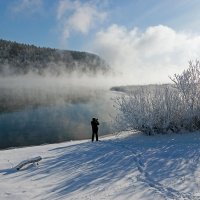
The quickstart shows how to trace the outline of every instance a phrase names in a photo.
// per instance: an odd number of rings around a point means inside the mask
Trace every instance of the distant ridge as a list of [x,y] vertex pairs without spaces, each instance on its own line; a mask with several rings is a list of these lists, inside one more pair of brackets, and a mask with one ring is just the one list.
[[135,91],[139,89],[144,89],[149,90],[153,91],[152,90],[164,88],[168,87],[172,87],[173,85],[174,84],[166,83],[164,84],[155,84],[139,85],[135,85],[119,86],[115,86],[110,88],[111,91],[120,92],[129,93]]
[[60,75],[63,73],[71,73],[75,71],[82,73],[88,73],[92,74],[101,73],[107,73],[110,69],[108,65],[104,60],[97,55],[91,53],[75,51],[54,49],[53,48],[39,47],[32,45],[27,44],[23,44],[11,41],[0,39],[0,75],[26,74],[32,72],[41,75],[45,74],[46,72],[52,74],[56,75]]

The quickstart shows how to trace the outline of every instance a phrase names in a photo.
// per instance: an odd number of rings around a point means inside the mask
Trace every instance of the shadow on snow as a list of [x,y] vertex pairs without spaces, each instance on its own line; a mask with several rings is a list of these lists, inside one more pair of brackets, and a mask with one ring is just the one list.
[[[152,193],[161,186],[160,183],[169,189],[174,188],[183,192],[196,192],[194,191],[189,191],[190,186],[191,182],[195,185],[199,181],[195,175],[197,169],[200,165],[199,153],[200,151],[200,135],[199,133],[192,137],[186,137],[186,135],[179,135],[178,137],[171,135],[158,136],[152,137],[140,135],[136,135],[123,139],[107,140],[91,143],[92,142],[87,142],[64,147],[56,148],[50,150],[54,156],[43,158],[43,160],[37,169],[28,170],[24,175],[26,177],[31,177],[35,176],[34,182],[43,179],[47,181],[50,180],[49,185],[49,198],[60,199],[68,197],[73,193],[80,192],[86,190],[94,191],[96,192],[107,189],[118,181],[125,179],[134,179],[132,185],[123,186],[121,193],[126,193],[126,195],[133,195],[133,190],[134,182],[140,181],[144,183],[139,186],[141,191],[146,189],[146,187],[150,187]],[[5,169],[0,171],[0,173],[8,174],[13,173],[12,170]],[[143,179],[137,179],[137,177],[131,177],[131,174],[138,174],[138,170]],[[158,188],[148,183],[158,183]],[[180,188],[180,185],[184,180],[185,187]]]

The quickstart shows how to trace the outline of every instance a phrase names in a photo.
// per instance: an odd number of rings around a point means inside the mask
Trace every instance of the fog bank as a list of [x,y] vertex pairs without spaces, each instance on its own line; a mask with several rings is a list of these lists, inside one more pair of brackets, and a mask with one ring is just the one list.
[[112,99],[116,94],[108,90],[113,83],[109,76],[97,75],[98,76],[81,75],[81,76],[75,73],[70,75],[64,74],[60,76],[55,76],[49,75],[41,76],[31,73],[22,76],[21,75],[2,77],[0,79],[0,90],[1,94],[0,99],[0,148],[6,148],[12,146],[23,146],[59,142],[67,140],[90,138],[91,136],[91,127],[90,122],[93,116],[99,118],[100,124],[100,135],[108,134],[111,133],[113,116],[115,116]]
[[122,81],[122,85],[160,83],[169,83],[170,81],[168,77],[173,75],[173,74],[182,72],[188,65],[188,61],[199,59],[200,51],[200,35],[197,35],[186,32],[177,31],[169,27],[162,25],[148,27],[146,30],[140,30],[136,27],[129,29],[126,27],[114,24],[105,29],[104,29],[96,33],[96,36],[90,47],[92,51],[96,52],[109,63],[109,64],[121,77]]

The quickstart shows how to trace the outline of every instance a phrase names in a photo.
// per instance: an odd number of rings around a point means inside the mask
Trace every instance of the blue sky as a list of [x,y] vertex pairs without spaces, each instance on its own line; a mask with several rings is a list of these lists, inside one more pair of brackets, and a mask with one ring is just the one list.
[[[78,50],[82,50],[98,31],[105,29],[113,24],[126,27],[130,29],[136,27],[143,30],[150,26],[163,25],[168,26],[176,30],[198,33],[200,32],[200,22],[199,20],[200,14],[199,10],[200,6],[200,0],[194,0],[142,0],[101,0],[87,1],[80,0],[76,1],[70,0],[8,0],[0,0],[0,38],[38,45],[59,48],[65,48]],[[86,28],[82,30],[74,29],[72,24],[67,27],[63,24],[82,7],[87,7],[92,9],[89,11],[94,13],[89,16],[91,21],[89,25],[85,24]],[[69,8],[64,9],[63,14],[58,20],[59,7],[61,4]],[[69,29],[69,36],[63,40],[63,29]],[[77,20],[85,20],[80,18],[77,17]],[[87,13],[82,16],[86,17]],[[77,23],[75,19],[73,23]],[[84,26],[84,21],[82,25],[79,26]],[[74,8],[69,9],[70,6]],[[74,4],[80,4],[77,6]]]
[[93,52],[101,56],[113,67],[122,74],[129,75],[128,82],[137,83],[144,83],[159,82],[166,82],[169,80],[168,76],[180,72],[187,67],[189,60],[199,59],[200,55],[200,0],[96,0],[8,0],[0,0],[0,38],[25,43],[48,47]]

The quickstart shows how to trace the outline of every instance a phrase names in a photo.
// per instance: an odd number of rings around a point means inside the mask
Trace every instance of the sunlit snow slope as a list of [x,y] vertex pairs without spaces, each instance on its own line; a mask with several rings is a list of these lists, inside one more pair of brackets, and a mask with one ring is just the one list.
[[[138,200],[154,200],[191,199],[195,200],[200,198],[200,133],[154,136],[147,136],[127,133],[105,138],[101,138],[101,142],[92,142],[88,140],[80,141],[75,141],[58,144],[40,146],[23,148],[0,151],[0,199],[24,200],[31,199],[67,199],[88,200],[93,199],[98,200],[102,199],[109,200],[125,200],[129,199]],[[17,172],[13,167],[23,160],[36,156],[40,156],[43,158],[38,165],[30,165]]]

